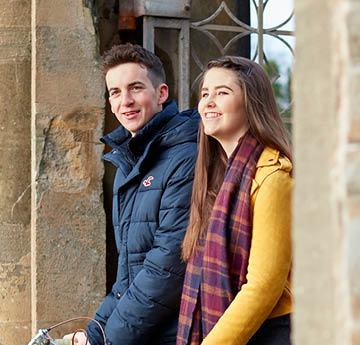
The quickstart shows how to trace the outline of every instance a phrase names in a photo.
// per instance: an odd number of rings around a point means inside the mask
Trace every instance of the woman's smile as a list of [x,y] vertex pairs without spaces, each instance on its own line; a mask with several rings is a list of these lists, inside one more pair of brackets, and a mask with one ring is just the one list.
[[211,119],[218,118],[222,116],[222,114],[217,112],[206,112],[205,114],[205,118],[207,119]]

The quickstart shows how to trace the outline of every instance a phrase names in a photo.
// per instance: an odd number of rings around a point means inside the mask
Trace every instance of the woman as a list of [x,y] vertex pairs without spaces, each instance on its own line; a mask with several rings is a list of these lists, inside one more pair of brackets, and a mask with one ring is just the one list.
[[181,304],[177,345],[230,345],[290,345],[290,323],[291,301],[290,289],[291,243],[290,226],[292,177],[291,152],[286,133],[277,108],[269,78],[263,68],[256,63],[242,57],[226,56],[209,62],[204,73],[200,89],[201,94],[198,107],[201,117],[199,154],[195,172],[190,221],[183,244],[183,258],[188,262]]

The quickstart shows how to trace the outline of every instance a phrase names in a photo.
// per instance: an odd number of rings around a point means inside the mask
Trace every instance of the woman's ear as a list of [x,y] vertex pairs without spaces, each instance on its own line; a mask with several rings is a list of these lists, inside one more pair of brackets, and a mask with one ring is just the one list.
[[158,88],[158,93],[159,91],[158,98],[158,104],[161,105],[167,100],[169,91],[168,90],[168,86],[164,83],[162,83]]

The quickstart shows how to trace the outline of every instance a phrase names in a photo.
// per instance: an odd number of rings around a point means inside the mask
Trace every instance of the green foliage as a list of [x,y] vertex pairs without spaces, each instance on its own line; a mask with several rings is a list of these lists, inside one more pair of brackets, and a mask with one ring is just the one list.
[[288,130],[291,131],[291,119],[292,115],[291,98],[291,71],[289,67],[286,72],[282,77],[283,83],[279,79],[280,73],[280,69],[278,64],[275,60],[271,60],[266,64],[265,63],[264,68],[268,74],[272,84],[278,108]]

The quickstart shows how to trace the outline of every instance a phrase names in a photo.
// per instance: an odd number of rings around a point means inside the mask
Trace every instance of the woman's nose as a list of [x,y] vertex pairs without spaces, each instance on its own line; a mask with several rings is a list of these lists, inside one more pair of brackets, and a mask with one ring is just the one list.
[[213,97],[214,96],[209,95],[206,100],[206,106],[209,107],[214,107],[215,105],[215,101]]

